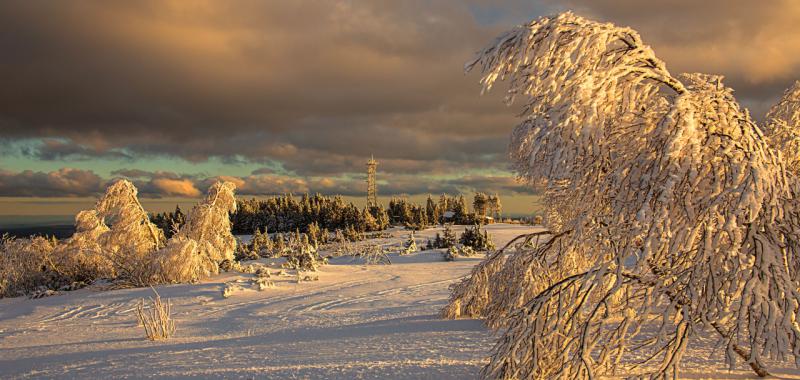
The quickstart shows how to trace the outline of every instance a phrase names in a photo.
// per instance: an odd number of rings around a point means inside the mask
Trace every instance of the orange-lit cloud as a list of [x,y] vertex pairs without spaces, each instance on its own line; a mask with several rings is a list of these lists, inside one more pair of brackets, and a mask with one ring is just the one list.
[[161,194],[169,196],[190,197],[198,197],[202,194],[194,185],[192,181],[185,179],[177,179],[157,178],[152,181],[152,184]]

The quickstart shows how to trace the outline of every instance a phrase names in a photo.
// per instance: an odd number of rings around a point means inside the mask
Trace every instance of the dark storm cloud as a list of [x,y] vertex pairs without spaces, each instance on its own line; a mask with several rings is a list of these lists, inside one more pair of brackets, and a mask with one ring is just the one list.
[[[447,146],[447,133],[478,131],[496,138],[508,132],[510,117],[495,117],[505,114],[501,104],[479,99],[475,82],[461,77],[462,62],[497,31],[478,25],[467,7],[456,3],[405,2],[239,2],[234,5],[222,2],[73,2],[65,3],[12,2],[0,4],[0,47],[3,51],[2,73],[8,79],[0,91],[0,111],[4,134],[14,137],[60,136],[66,142],[38,147],[42,160],[97,156],[123,148],[135,153],[176,155],[198,162],[210,157],[241,154],[248,159],[281,159],[312,143],[317,150],[343,154],[360,145],[359,153],[385,148],[399,136],[398,146],[390,146],[393,156],[431,158],[430,144]],[[426,136],[439,134],[437,141],[425,145]],[[314,136],[327,138],[314,144]]]
[[[238,178],[245,194],[326,191],[354,194],[364,192],[361,174],[365,159],[373,153],[380,162],[385,194],[441,192],[480,187],[517,192],[513,179],[473,174],[507,169],[506,146],[516,110],[502,105],[502,88],[480,97],[476,74],[463,75],[463,63],[498,33],[535,16],[572,8],[580,14],[636,28],[673,72],[698,71],[724,74],[739,98],[759,116],[795,77],[800,67],[800,3],[789,1],[688,1],[641,2],[632,0],[506,1],[295,1],[278,2],[162,1],[112,2],[88,1],[52,2],[9,1],[0,3],[0,132],[0,154],[9,155],[8,142],[40,140],[24,152],[41,160],[116,159],[124,167],[140,156],[174,156],[198,163],[217,156],[224,163],[261,163],[272,169]],[[114,173],[135,179],[145,195],[190,195],[205,191],[207,179],[175,174]],[[30,173],[34,177],[49,177],[51,173]],[[5,193],[24,193],[6,188]]]

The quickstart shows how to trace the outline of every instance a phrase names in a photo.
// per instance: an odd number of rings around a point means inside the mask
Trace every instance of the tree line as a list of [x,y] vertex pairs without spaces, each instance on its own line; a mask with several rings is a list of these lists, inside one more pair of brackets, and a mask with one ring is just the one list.
[[[499,196],[479,192],[474,195],[471,205],[474,211],[469,210],[467,202],[463,195],[454,196],[443,194],[436,199],[429,195],[424,204],[417,204],[404,197],[395,197],[390,200],[387,209],[382,205],[360,208],[351,202],[345,202],[341,196],[329,196],[304,194],[298,198],[290,194],[260,199],[237,199],[237,209],[231,215],[232,233],[237,234],[249,234],[257,231],[282,233],[299,231],[306,233],[318,229],[322,232],[344,231],[347,236],[383,230],[391,225],[404,226],[410,229],[420,230],[432,225],[451,223],[464,225],[483,224],[487,221],[487,216],[498,216],[501,211]],[[150,218],[169,238],[185,220],[185,215],[179,206],[174,211],[155,214]]]

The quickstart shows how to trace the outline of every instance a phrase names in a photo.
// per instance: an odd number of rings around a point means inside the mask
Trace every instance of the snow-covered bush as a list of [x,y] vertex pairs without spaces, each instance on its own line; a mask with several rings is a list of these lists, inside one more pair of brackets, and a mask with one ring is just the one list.
[[209,188],[207,195],[204,200],[197,205],[189,212],[186,222],[174,236],[167,243],[166,247],[158,252],[156,260],[157,273],[161,281],[168,282],[192,282],[219,273],[220,265],[224,262],[230,263],[234,261],[234,253],[236,246],[236,241],[231,232],[229,213],[235,210],[236,204],[234,196],[235,184],[228,182],[217,182]]
[[293,239],[287,259],[285,267],[290,269],[294,269],[298,271],[317,271],[319,266],[327,263],[327,261],[319,256],[315,247],[310,243],[306,234],[302,234],[300,239]]
[[364,258],[364,263],[367,265],[377,265],[381,264],[386,265],[390,265],[391,261],[387,253],[381,245],[377,244],[367,244],[359,249],[361,250],[356,253],[358,257],[359,256]]
[[726,361],[733,367],[739,358],[760,375],[766,374],[762,358],[800,358],[800,327],[795,323],[800,296],[793,266],[798,260],[794,193],[795,183],[746,111],[742,110],[720,77],[700,74],[671,75],[634,30],[584,19],[569,12],[542,18],[503,34],[466,67],[482,66],[484,88],[489,90],[497,80],[509,80],[508,102],[525,97],[521,124],[514,130],[510,152],[518,174],[533,185],[543,187],[547,209],[546,225],[556,236],[538,247],[525,246],[508,256],[496,252],[454,291],[446,316],[473,315],[487,316],[489,325],[501,329],[501,336],[483,376],[494,378],[579,378],[623,374],[655,377],[676,376],[682,355],[691,339],[706,333],[718,334],[726,349]]
[[262,291],[268,288],[271,288],[275,286],[274,282],[271,279],[271,275],[268,268],[264,267],[260,267],[255,272],[255,277],[254,282],[256,285],[258,290]]
[[250,260],[258,260],[261,256],[257,252],[257,251],[252,248],[254,246],[251,244],[244,244],[239,237],[235,237],[236,243],[236,248],[234,252],[234,257],[237,262],[245,261]]
[[4,239],[0,248],[0,296],[19,295],[42,289],[57,289],[102,278],[107,278],[127,285],[142,286],[162,282],[183,282],[192,281],[218,273],[222,262],[232,262],[236,241],[230,231],[229,213],[235,209],[234,184],[219,182],[211,187],[205,200],[195,207],[177,233],[166,243],[162,231],[152,223],[138,200],[136,187],[128,181],[122,179],[112,184],[91,210],[82,211],[76,215],[76,233],[61,243],[43,238],[21,239]]
[[62,242],[38,237],[27,239],[4,239],[0,261],[0,295],[7,296],[24,294],[44,289],[75,288],[72,284],[87,283],[99,278],[112,278],[131,285],[142,285],[152,282],[152,269],[150,262],[153,252],[163,244],[163,233],[152,224],[137,198],[137,190],[130,182],[122,180],[111,185],[91,210],[82,211],[76,215],[76,231],[74,235]]
[[459,255],[459,251],[457,247],[455,246],[451,246],[442,252],[442,256],[445,261],[454,261]]
[[3,236],[0,242],[0,297],[14,297],[28,294],[41,289],[56,289],[67,282],[66,278],[55,271],[52,262],[52,256],[55,246],[53,240],[42,237],[35,237],[28,239],[19,239],[7,236]]
[[272,257],[281,257],[287,254],[287,250],[288,248],[286,244],[286,240],[282,233],[277,233],[274,237],[272,245],[273,246],[272,251]]
[[460,246],[462,247],[458,248],[458,252],[459,256],[470,257],[474,256],[477,252],[470,246]]
[[109,228],[103,221],[96,210],[85,210],[78,213],[75,218],[75,233],[61,244],[57,245],[53,256],[59,271],[75,281],[89,281],[100,278],[115,278],[117,273],[111,258],[101,245],[101,237],[110,232]]
[[414,231],[412,230],[408,238],[405,243],[402,252],[401,250],[401,254],[407,255],[418,251],[419,250],[416,244],[416,240],[414,235]]
[[[347,227],[342,231],[342,235],[346,240],[354,242],[364,240],[364,234],[355,229],[352,225],[347,225]],[[341,230],[336,230],[339,231]],[[337,237],[338,239],[338,234]]]

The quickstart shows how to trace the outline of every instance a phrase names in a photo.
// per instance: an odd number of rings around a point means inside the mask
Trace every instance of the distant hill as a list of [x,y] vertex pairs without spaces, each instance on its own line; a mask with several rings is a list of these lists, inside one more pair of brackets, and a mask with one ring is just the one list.
[[7,234],[17,237],[26,237],[34,235],[53,235],[60,239],[69,237],[74,233],[73,216],[65,215],[38,215],[34,216],[4,215],[0,217],[0,235]]

